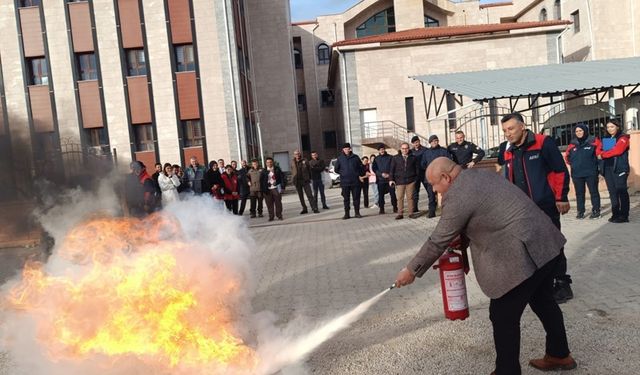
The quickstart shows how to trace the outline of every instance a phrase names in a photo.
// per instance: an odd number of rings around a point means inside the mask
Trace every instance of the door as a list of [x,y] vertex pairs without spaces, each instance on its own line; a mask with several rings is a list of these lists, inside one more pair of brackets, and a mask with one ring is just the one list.
[[364,135],[363,133],[363,138],[374,138],[378,136],[377,110],[375,107],[371,109],[360,109],[360,118]]
[[290,164],[289,153],[287,152],[276,152],[273,154],[274,162],[279,166],[283,173],[284,172],[290,172]]

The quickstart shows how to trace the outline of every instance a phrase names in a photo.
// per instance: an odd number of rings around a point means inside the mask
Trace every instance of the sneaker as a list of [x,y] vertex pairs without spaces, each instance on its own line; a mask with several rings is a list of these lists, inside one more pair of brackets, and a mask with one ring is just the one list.
[[356,212],[354,216],[356,218],[362,218],[362,217],[359,212]]
[[569,355],[564,358],[559,358],[555,357],[545,354],[543,358],[530,360],[529,363],[530,366],[542,371],[570,370],[575,369],[577,365],[576,361]]
[[307,214],[308,212],[308,210],[307,209],[303,209],[300,213],[300,215]]
[[282,221],[283,219],[283,217],[282,216],[278,216],[278,220]]
[[263,214],[261,213],[257,215],[259,216],[257,217],[262,218],[263,216]]
[[589,219],[596,219],[601,217],[599,216],[601,216],[599,211],[594,211],[590,214]]
[[573,294],[572,290],[570,286],[571,281],[561,280],[556,280],[554,287],[554,293],[553,293],[555,301],[559,304],[564,303],[573,298]]
[[612,215],[608,220],[608,222],[615,222],[617,220],[617,216]]
[[325,204],[322,208],[326,210],[327,210],[330,208],[326,205]]
[[576,219],[584,219],[585,217],[584,212],[578,212],[577,216],[576,214]]
[[317,209],[315,209],[314,208],[313,213],[319,213],[321,212]]
[[421,213],[419,212],[416,212],[409,214],[409,218],[414,219],[415,219],[421,216]]
[[399,220],[403,219],[403,215],[397,215],[395,218],[395,220]]

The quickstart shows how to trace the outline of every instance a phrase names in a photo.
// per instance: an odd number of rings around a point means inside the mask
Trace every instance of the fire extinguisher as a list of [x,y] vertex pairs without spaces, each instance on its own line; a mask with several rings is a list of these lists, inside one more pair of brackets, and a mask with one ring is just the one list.
[[466,252],[459,253],[450,248],[439,258],[438,264],[433,266],[434,269],[439,269],[445,317],[451,320],[463,320],[469,317],[469,313],[465,280],[465,275],[468,271],[466,259]]

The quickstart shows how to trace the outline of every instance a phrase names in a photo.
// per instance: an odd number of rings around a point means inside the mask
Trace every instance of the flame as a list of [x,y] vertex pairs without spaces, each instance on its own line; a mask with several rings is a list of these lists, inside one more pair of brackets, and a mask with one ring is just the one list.
[[59,263],[65,265],[64,271],[51,276],[43,264],[31,262],[25,266],[20,283],[11,289],[8,298],[9,305],[22,313],[30,314],[37,323],[38,340],[53,360],[87,360],[96,355],[105,355],[115,359],[134,356],[146,363],[160,365],[166,369],[181,368],[253,369],[257,364],[257,355],[239,336],[234,308],[241,293],[243,277],[219,264],[212,264],[211,257],[196,244],[185,240],[178,222],[162,213],[143,219],[100,217],[87,220],[70,231],[55,255]]

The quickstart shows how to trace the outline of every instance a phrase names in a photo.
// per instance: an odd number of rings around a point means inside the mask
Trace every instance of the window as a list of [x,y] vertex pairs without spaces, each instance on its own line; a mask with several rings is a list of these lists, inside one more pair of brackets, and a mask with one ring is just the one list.
[[559,20],[561,19],[561,5],[560,0],[555,0],[554,5],[554,19]]
[[102,127],[96,128],[84,129],[87,144],[89,153],[100,156],[110,153],[108,138],[106,128]]
[[548,18],[547,11],[545,8],[542,8],[540,12],[539,19],[539,21],[547,21]]
[[190,45],[183,45],[175,46],[176,68],[177,72],[191,71],[195,71],[195,63],[194,56],[193,45],[189,44]]
[[324,147],[326,149],[332,149],[337,148],[337,141],[336,132],[334,131],[324,131],[323,133]]
[[384,34],[392,32],[395,32],[395,21],[394,8],[391,7],[373,16],[356,28],[356,36],[359,37]]
[[19,5],[20,3],[19,7],[26,7],[39,6],[40,4],[40,0],[20,0]]
[[126,51],[127,62],[128,76],[134,76],[147,75],[147,71],[145,55],[143,49],[132,49]]
[[318,64],[322,65],[327,64],[330,62],[330,49],[328,45],[323,43],[317,47],[318,60]]
[[332,107],[334,104],[334,95],[332,91],[330,90],[322,90],[321,93],[321,107]]
[[97,71],[95,55],[94,53],[87,53],[85,54],[76,54],[78,73],[80,80],[97,80]]
[[406,97],[405,100],[406,123],[407,127],[407,131],[411,132],[415,132],[415,125],[414,102],[414,98],[412,97]]
[[429,27],[439,27],[439,21],[427,15],[425,15],[424,18],[424,26],[428,28]]
[[302,112],[307,110],[306,100],[306,96],[303,94],[298,94],[298,110]]
[[310,143],[310,138],[308,134],[302,134],[301,137],[302,150],[305,151],[309,152],[311,148]]
[[302,69],[303,67],[302,53],[301,53],[299,49],[295,48],[294,49],[294,64],[296,69]]
[[204,134],[202,124],[199,120],[190,120],[182,122],[184,147],[196,147],[203,146],[204,142]]
[[576,33],[580,32],[580,19],[579,12],[577,9],[575,12],[571,13],[571,19],[573,23],[574,27],[574,33]]
[[153,151],[155,150],[153,130],[152,125],[149,124],[145,125],[134,125],[135,136],[136,152],[147,151]]
[[42,57],[37,58],[32,58],[27,60],[27,63],[29,72],[29,85],[48,85],[48,70],[46,58]]

